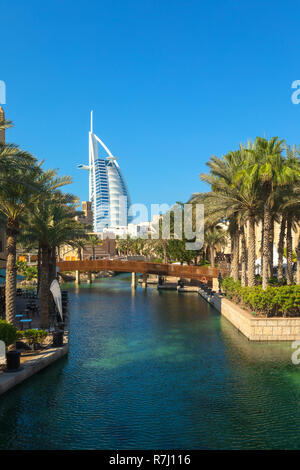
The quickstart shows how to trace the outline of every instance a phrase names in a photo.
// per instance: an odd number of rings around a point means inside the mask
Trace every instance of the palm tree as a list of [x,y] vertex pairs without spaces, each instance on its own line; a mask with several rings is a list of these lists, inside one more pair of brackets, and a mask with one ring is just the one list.
[[[6,276],[5,297],[6,295],[6,320],[13,324],[15,317],[16,289],[16,242],[19,231],[20,220],[26,210],[32,207],[38,196],[38,192],[41,190],[42,184],[40,180],[41,168],[36,164],[36,160],[30,155],[25,152],[22,152],[16,147],[9,146],[6,150],[2,145],[2,157],[6,162],[2,162],[8,171],[3,174],[3,166],[0,164],[0,211],[6,219],[7,251]],[[17,167],[18,156],[20,156],[20,165]],[[0,151],[0,162],[1,160],[1,149]]]
[[228,229],[231,239],[231,244],[232,248],[231,253],[232,257],[231,262],[231,274],[234,280],[238,280],[239,274],[239,258],[240,236],[240,221],[239,212],[240,208],[237,196],[235,180],[237,170],[239,169],[244,157],[244,155],[241,149],[235,152],[230,152],[221,159],[215,156],[207,163],[210,169],[210,174],[200,174],[201,179],[211,185],[211,193],[207,194],[204,198],[206,217],[210,219],[212,223],[222,220],[229,220],[229,225]]
[[284,141],[274,137],[269,140],[263,138],[257,137],[255,144],[255,149],[253,150],[254,160],[249,168],[252,173],[256,175],[261,185],[263,198],[263,220],[264,224],[263,239],[262,266],[262,286],[265,290],[268,285],[268,279],[270,275],[270,270],[272,270],[272,256],[273,248],[271,249],[270,243],[273,217],[272,210],[278,189],[289,185],[295,182],[296,178],[294,171],[287,163],[287,160],[283,157]]
[[55,188],[70,183],[70,177],[56,178],[52,175],[52,187],[49,183],[48,191],[42,194],[33,211],[30,217],[30,224],[24,228],[25,236],[31,240],[35,240],[41,251],[40,286],[41,312],[42,327],[46,329],[49,325],[49,314],[50,296],[49,287],[52,281],[56,276],[56,248],[65,243],[72,243],[84,234],[85,228],[82,224],[74,220],[75,212],[75,203],[76,199],[73,195],[67,194],[63,194]]
[[82,254],[85,247],[87,243],[87,239],[83,238],[79,238],[75,240],[71,243],[71,246],[74,246],[77,250],[78,256],[80,261],[81,259],[82,261]]
[[[258,181],[254,174],[245,170],[253,158],[248,151],[254,149],[254,144],[249,142],[244,148],[241,144],[238,151],[227,154],[221,159],[217,157],[212,157],[208,164],[210,170],[210,174],[201,174],[201,179],[211,185],[211,192],[200,195],[196,195],[192,200],[204,203],[206,218],[216,223],[221,220],[225,220],[229,221],[228,231],[231,237],[232,250],[231,274],[235,281],[239,278],[239,266],[240,236],[242,236],[242,260],[243,258],[242,268],[248,266],[248,282],[252,287],[255,283],[255,226],[260,206],[260,197]],[[245,232],[247,222],[249,222],[249,236],[248,238],[249,250],[245,246],[247,238]]]
[[227,242],[227,232],[218,225],[214,226],[211,226],[206,229],[205,230],[204,235],[204,239],[205,245],[209,248],[210,256],[210,261],[211,267],[215,268],[215,255],[216,249],[220,248],[221,247],[225,247]]
[[88,243],[91,245],[92,249],[92,259],[95,260],[95,250],[96,246],[98,246],[102,244],[102,242],[97,235],[93,234],[88,237]]

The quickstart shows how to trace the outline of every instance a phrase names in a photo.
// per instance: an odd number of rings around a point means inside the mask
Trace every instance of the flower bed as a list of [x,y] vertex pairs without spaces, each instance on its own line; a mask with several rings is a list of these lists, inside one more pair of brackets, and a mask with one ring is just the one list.
[[227,297],[236,303],[241,304],[250,310],[253,315],[272,317],[278,316],[281,317],[291,317],[300,316],[300,285],[284,286],[270,286],[264,291],[261,286],[249,287],[242,287],[240,281],[235,282],[231,277],[225,277],[222,282],[222,287]]

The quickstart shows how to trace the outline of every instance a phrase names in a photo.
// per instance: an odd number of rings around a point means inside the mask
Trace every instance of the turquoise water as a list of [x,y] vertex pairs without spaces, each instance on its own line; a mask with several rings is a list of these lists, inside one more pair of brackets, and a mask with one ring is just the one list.
[[151,287],[144,291],[139,286],[133,295],[128,278],[124,275],[111,279],[102,279],[99,283],[78,288],[69,285],[71,318],[70,354],[0,398],[0,449],[233,449],[300,448],[299,424],[300,412],[300,366],[294,366],[291,362],[292,349],[289,343],[251,343],[195,293],[179,294],[172,291],[159,292]]

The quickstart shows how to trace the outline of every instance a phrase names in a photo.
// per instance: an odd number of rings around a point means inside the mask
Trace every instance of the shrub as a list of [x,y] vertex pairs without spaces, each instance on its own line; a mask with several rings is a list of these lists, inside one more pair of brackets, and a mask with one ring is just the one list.
[[7,347],[15,343],[15,342],[18,338],[17,328],[16,328],[5,320],[0,320],[0,340],[4,342],[6,346]]
[[36,279],[38,274],[36,266],[28,266],[26,262],[24,261],[17,261],[16,264],[18,273],[25,277],[26,281],[31,281],[32,279]]
[[224,278],[222,283],[223,289],[227,297],[235,301],[235,302],[245,304],[252,312],[252,314],[257,313],[267,316],[299,316],[300,310],[300,285],[288,286],[270,286],[264,291],[261,286],[249,287],[241,287],[240,282],[234,282],[232,278]]
[[29,329],[25,331],[24,332],[24,337],[28,342],[31,345],[39,343],[42,343],[45,338],[47,337],[48,333],[48,332],[44,330]]

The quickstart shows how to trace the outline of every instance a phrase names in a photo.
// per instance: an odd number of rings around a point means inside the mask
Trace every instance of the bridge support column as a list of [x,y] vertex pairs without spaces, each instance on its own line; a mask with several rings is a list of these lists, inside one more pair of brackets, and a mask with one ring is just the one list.
[[76,284],[80,284],[80,271],[78,270],[76,270],[75,274],[76,278],[75,280]]
[[145,272],[143,275],[142,283],[142,287],[144,288],[147,288],[147,280],[148,276]]
[[87,283],[90,284],[92,283],[92,274],[89,270],[88,275]]
[[131,286],[132,288],[136,288],[136,273],[134,272],[132,272]]

